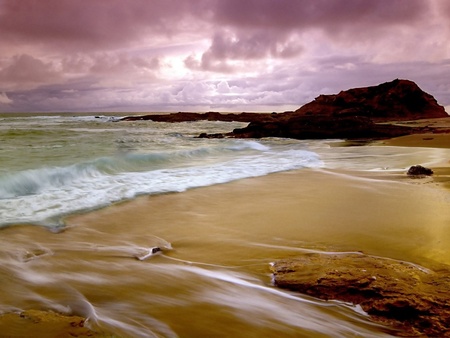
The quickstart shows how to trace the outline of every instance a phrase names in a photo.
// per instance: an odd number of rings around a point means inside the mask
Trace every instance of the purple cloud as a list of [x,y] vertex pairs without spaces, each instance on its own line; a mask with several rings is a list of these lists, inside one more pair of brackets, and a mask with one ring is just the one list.
[[435,96],[442,105],[450,105],[450,89],[448,85],[450,52],[447,41],[450,37],[450,3],[445,0],[313,0],[226,0],[153,0],[94,0],[87,2],[64,0],[0,1],[0,111],[19,110],[176,110],[191,107],[205,110],[216,107],[232,110],[277,109],[300,106],[320,94],[402,78],[411,79]]

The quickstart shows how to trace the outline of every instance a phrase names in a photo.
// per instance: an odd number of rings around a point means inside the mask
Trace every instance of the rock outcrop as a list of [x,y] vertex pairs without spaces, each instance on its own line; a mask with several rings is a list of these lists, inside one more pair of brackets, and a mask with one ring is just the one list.
[[390,121],[449,117],[442,106],[430,95],[422,91],[414,82],[406,80],[395,80],[374,87],[358,88],[342,91],[336,95],[321,95],[313,101],[303,106],[296,111],[279,114],[276,120],[269,121],[265,120],[251,122],[246,128],[236,129],[226,136],[245,138],[257,138],[275,136],[302,139],[309,138],[316,139],[333,138],[356,139],[366,138],[371,139],[396,137],[410,134],[424,132],[423,128],[404,127],[380,123]]
[[389,138],[423,132],[423,128],[419,128],[381,124],[379,122],[449,117],[445,111],[430,94],[424,93],[413,81],[397,79],[377,86],[351,89],[335,95],[321,95],[311,102],[294,111],[281,113],[261,114],[257,113],[223,114],[217,112],[199,113],[190,113],[182,112],[170,114],[158,114],[139,116],[131,116],[121,119],[126,121],[147,120],[163,122],[179,122],[204,120],[213,121],[226,121],[251,122],[247,127],[236,129],[226,134],[215,134],[211,135],[202,133],[200,137],[211,138],[227,137],[246,138],[279,137],[302,139],[323,139],[328,138],[361,139]]
[[423,91],[413,81],[396,79],[396,80],[375,86],[350,89],[335,95],[321,95],[311,102],[303,106],[289,115],[294,116],[331,116],[335,117],[364,116],[369,118],[374,121],[410,120],[426,118],[436,118],[448,116],[443,107],[438,104],[434,97]]
[[246,138],[281,137],[300,139],[376,139],[397,137],[410,134],[415,131],[419,133],[419,128],[415,128],[400,126],[381,124],[376,124],[368,118],[356,116],[351,117],[305,116],[287,118],[271,121],[262,121],[252,122],[245,128],[234,129],[232,133],[226,134],[227,137]]
[[204,113],[182,112],[166,114],[155,114],[135,116],[127,116],[121,119],[121,121],[129,121],[150,120],[156,122],[163,122],[174,123],[179,122],[208,121],[241,122],[262,121],[272,120],[277,114],[260,113],[248,113],[244,112],[239,114],[233,113],[228,113],[210,112]]
[[348,254],[311,254],[292,259],[282,260],[274,263],[272,267],[274,279],[274,284],[278,287],[298,292],[326,300],[339,300],[360,305],[362,309],[370,315],[374,321],[391,326],[398,331],[397,335],[404,336],[450,337],[450,272],[445,269],[435,272],[411,263],[356,253]]

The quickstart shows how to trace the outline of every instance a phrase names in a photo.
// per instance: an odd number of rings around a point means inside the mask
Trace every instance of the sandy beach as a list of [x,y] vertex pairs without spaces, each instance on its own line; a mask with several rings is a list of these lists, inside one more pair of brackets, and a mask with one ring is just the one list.
[[411,121],[392,123],[400,126],[423,127],[428,127],[433,128],[436,132],[423,133],[404,136],[380,141],[379,143],[382,144],[392,146],[421,147],[446,148],[450,148],[450,139],[449,135],[450,125],[450,118],[439,118],[435,119],[427,119]]
[[[169,240],[169,233],[175,232],[183,239],[170,241],[175,249],[172,254],[177,257],[177,251],[183,249],[184,259],[217,264],[235,263],[250,258],[267,257],[266,249],[277,246],[278,238],[287,239],[292,243],[307,249],[331,251],[363,251],[369,254],[385,256],[422,263],[428,259],[450,264],[450,237],[444,227],[450,216],[448,209],[449,191],[445,187],[450,183],[450,159],[443,159],[441,166],[432,168],[435,172],[434,176],[418,179],[407,177],[406,173],[398,174],[378,172],[368,173],[311,169],[273,174],[263,177],[245,179],[230,183],[204,188],[193,189],[183,193],[141,197],[136,200],[116,205],[96,212],[68,218],[68,225],[75,231],[85,226],[94,226],[102,231],[121,232],[121,224],[130,224],[136,232],[143,236],[150,227],[153,234]],[[249,248],[240,241],[257,241],[268,245]],[[276,259],[284,256],[284,249],[280,248],[270,259]],[[408,146],[409,139],[389,141],[399,145]],[[449,134],[439,139],[444,143],[450,139]],[[413,143],[422,136],[416,135],[412,137]]]
[[[142,197],[89,213],[72,216],[66,219],[67,229],[56,235],[59,243],[91,243],[96,238],[95,246],[115,248],[118,242],[131,242],[138,246],[159,246],[162,240],[170,242],[174,249],[163,253],[158,263],[188,264],[201,267],[213,266],[236,269],[251,275],[265,285],[271,286],[269,264],[278,259],[293,257],[315,251],[328,252],[357,252],[411,262],[432,268],[450,265],[450,213],[448,207],[450,200],[450,158],[442,158],[442,165],[433,168],[435,176],[415,179],[407,177],[406,173],[360,172],[313,169],[286,172],[176,193]],[[381,142],[386,145],[447,147],[450,143],[450,134],[409,136]],[[50,245],[52,240],[42,228],[3,229],[3,237],[17,238],[17,232],[30,235],[43,245]],[[174,318],[173,313],[161,311],[156,316],[176,329],[199,320],[198,328],[203,326],[202,318],[181,315]],[[58,255],[74,262],[80,256],[79,252],[57,248]],[[45,325],[49,322],[31,323],[19,318],[19,322],[33,331],[36,325]],[[11,319],[2,317],[0,323],[6,334],[15,327],[4,324]],[[85,267],[74,264],[70,271],[86,274]],[[133,285],[133,292],[146,289],[149,285]],[[223,322],[215,329],[226,332],[228,324]],[[85,292],[96,302],[95,290]],[[123,284],[121,293],[132,292]],[[97,252],[85,255],[96,257]],[[192,334],[200,333],[193,328]],[[113,279],[116,273],[110,272]],[[266,334],[275,332],[261,331]]]

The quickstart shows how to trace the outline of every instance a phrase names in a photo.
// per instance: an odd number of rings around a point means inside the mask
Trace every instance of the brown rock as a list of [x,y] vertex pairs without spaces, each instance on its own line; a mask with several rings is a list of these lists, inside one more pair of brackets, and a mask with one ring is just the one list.
[[50,311],[32,310],[27,310],[19,313],[5,313],[0,316],[0,331],[2,337],[90,337],[95,338],[112,337],[110,333],[99,332],[89,329],[86,325],[86,319],[78,316],[67,316]]
[[438,273],[410,263],[384,258],[373,257],[356,253],[354,254],[310,254],[293,259],[277,261],[272,267],[274,278],[274,284],[279,287],[299,292],[327,300],[335,299],[360,305],[374,320],[384,324],[390,325],[399,330],[398,336],[415,336],[425,335],[433,337],[450,337],[450,272],[445,270]]
[[377,86],[351,89],[335,95],[321,95],[311,102],[292,112],[263,114],[259,113],[223,114],[217,112],[197,113],[182,112],[170,114],[158,114],[139,116],[131,116],[123,118],[124,121],[147,120],[162,122],[179,122],[204,120],[213,121],[222,121],[251,122],[247,127],[238,129],[223,135],[218,134],[210,135],[202,133],[200,137],[205,138],[233,137],[242,138],[281,137],[300,139],[323,139],[330,138],[353,139],[376,139],[397,137],[414,133],[425,132],[424,128],[388,125],[377,123],[388,121],[448,117],[443,107],[430,95],[424,92],[412,81],[398,79]]
[[414,165],[416,166],[411,166],[407,172],[408,177],[409,176],[418,177],[429,176],[433,175],[433,170],[428,168],[426,168],[420,165]]
[[277,137],[284,137],[298,139],[334,139],[338,138],[345,139],[371,139],[396,137],[411,134],[414,128],[382,124],[382,125],[376,124],[368,118],[359,116],[347,117],[321,116],[294,116],[289,118],[283,118],[272,121],[263,121],[251,122],[247,127],[233,130],[233,132],[226,135],[231,137],[248,138]]
[[434,97],[429,94],[424,92],[413,81],[396,79],[396,80],[375,86],[350,89],[334,95],[321,95],[314,100],[295,111],[292,115],[299,116],[308,116],[315,115],[343,117],[346,116],[365,116],[375,121],[410,120],[426,118],[432,118],[447,117],[448,115],[443,107],[438,104]]
[[391,138],[416,133],[423,132],[425,128],[418,128],[381,124],[379,122],[428,118],[449,117],[443,107],[437,104],[436,100],[430,95],[424,92],[412,81],[398,79],[374,87],[358,88],[343,91],[335,95],[321,95],[311,102],[303,106],[294,112],[287,112],[279,115],[278,119],[270,121],[265,120],[252,122],[245,128],[237,129],[227,136],[257,138],[274,136],[301,139],[324,139],[328,138],[363,139]]
[[172,123],[181,122],[206,121],[243,122],[247,122],[269,120],[276,118],[276,114],[247,113],[245,112],[238,114],[231,113],[227,114],[224,114],[217,112],[197,113],[189,112],[177,112],[179,113],[163,114],[153,114],[137,116],[128,116],[121,119],[121,121],[129,121],[150,120],[156,122],[167,122]]

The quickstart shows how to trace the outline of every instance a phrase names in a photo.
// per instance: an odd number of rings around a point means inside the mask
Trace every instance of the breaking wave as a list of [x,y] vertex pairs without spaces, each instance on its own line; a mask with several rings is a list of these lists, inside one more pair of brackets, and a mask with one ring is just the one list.
[[308,167],[320,167],[322,163],[317,154],[309,151],[278,147],[270,147],[255,141],[243,141],[239,140],[213,145],[186,149],[145,153],[129,153],[108,157],[102,157],[64,167],[50,167],[21,171],[0,176],[0,209],[3,215],[0,225],[5,225],[17,223],[39,223],[50,226],[60,226],[60,217],[76,211],[95,209],[119,201],[133,198],[139,195],[172,192],[181,192],[191,188],[223,183],[242,178],[266,175],[270,173]]

